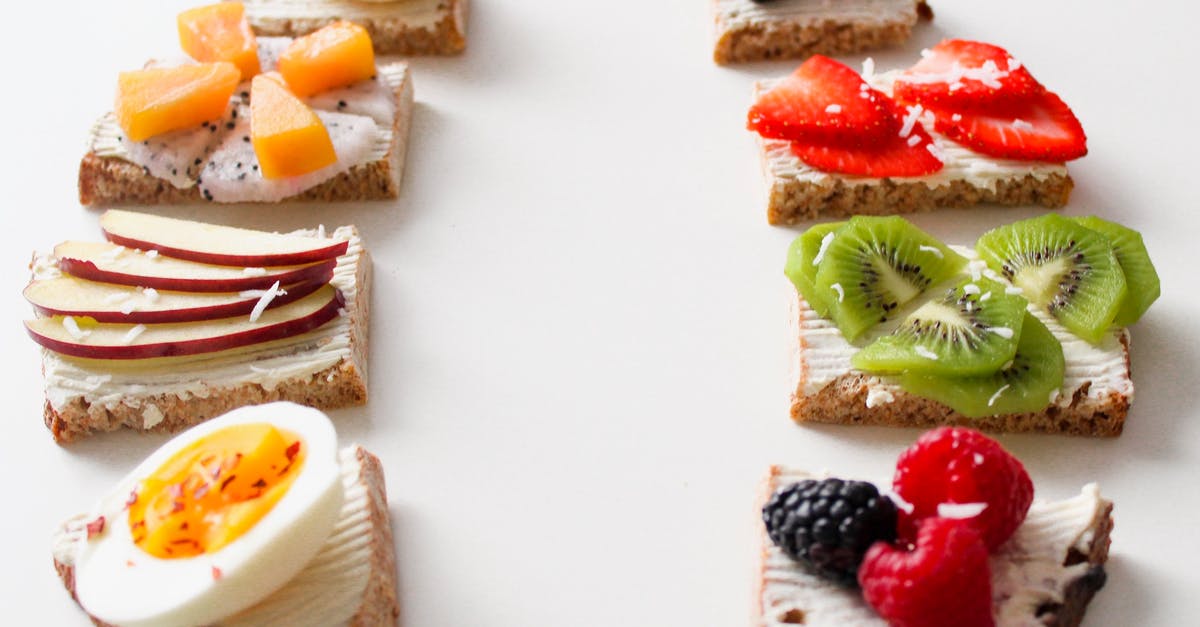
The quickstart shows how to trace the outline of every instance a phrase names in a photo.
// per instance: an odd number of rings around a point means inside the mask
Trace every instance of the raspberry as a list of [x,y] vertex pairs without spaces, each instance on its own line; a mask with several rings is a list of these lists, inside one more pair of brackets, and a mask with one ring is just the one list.
[[891,541],[895,538],[897,513],[892,501],[880,495],[874,484],[830,478],[821,481],[805,480],[779,489],[763,508],[763,519],[770,537],[786,554],[805,565],[816,574],[847,585],[853,585],[864,553],[877,540]]
[[991,577],[988,561],[988,552],[976,527],[963,520],[933,517],[922,520],[920,525],[915,548],[908,552],[883,542],[877,543],[868,550],[859,571],[859,580],[865,601],[893,627],[993,627]]
[[912,511],[901,511],[898,531],[901,538],[912,540],[918,524],[924,518],[939,515],[938,509],[941,504],[987,504],[980,513],[968,519],[979,530],[989,551],[993,551],[1008,539],[1025,518],[1033,497],[1033,485],[1022,464],[995,441],[972,429],[957,427],[942,427],[926,433],[899,456],[892,488],[900,497],[912,505]]

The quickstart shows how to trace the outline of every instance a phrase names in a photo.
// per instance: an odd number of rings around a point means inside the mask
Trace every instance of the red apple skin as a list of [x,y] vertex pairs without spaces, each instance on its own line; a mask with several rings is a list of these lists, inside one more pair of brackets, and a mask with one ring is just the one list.
[[318,280],[327,275],[331,275],[337,263],[337,259],[330,259],[281,273],[270,273],[260,276],[250,276],[233,279],[191,279],[180,277],[151,277],[114,272],[100,269],[91,261],[69,258],[60,258],[57,265],[63,272],[88,280],[164,290],[199,292],[237,292],[254,289],[267,289],[277,281],[282,285],[286,284],[305,283]]
[[292,253],[274,254],[248,254],[240,255],[195,251],[165,246],[148,241],[140,240],[103,230],[106,239],[112,243],[140,250],[156,250],[161,254],[169,257],[217,265],[238,266],[278,266],[295,265],[333,259],[347,252],[349,242],[345,240],[337,241],[324,248]]
[[[118,311],[65,310],[46,307],[29,300],[35,311],[44,316],[61,315],[79,317],[90,317],[101,323],[140,323],[144,324],[200,321],[239,316],[250,314],[259,299],[250,298],[244,301],[217,306],[155,311],[133,311],[128,314]],[[286,293],[275,297],[267,306],[268,310],[296,301],[309,295],[333,278],[331,273],[317,280],[283,287]]]
[[35,342],[52,351],[69,356],[94,359],[125,360],[185,356],[214,352],[291,337],[316,329],[338,316],[340,311],[345,305],[345,299],[341,291],[335,289],[333,296],[326,305],[307,316],[234,334],[176,342],[138,345],[100,346],[88,346],[59,341],[36,333],[26,324],[26,331]]

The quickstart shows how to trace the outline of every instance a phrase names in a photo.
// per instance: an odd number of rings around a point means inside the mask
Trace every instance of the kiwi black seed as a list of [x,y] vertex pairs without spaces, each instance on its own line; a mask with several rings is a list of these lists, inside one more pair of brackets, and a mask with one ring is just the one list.
[[1041,411],[1056,399],[1064,381],[1065,363],[1061,345],[1047,327],[1031,313],[1025,312],[1016,352],[1011,361],[992,374],[972,376],[951,376],[909,372],[900,375],[898,381],[903,388],[913,394],[941,402],[967,417],[977,417]]
[[851,362],[855,368],[875,374],[887,374],[907,371],[947,375],[977,375],[995,373],[1014,357],[1024,318],[1027,302],[1023,297],[1006,293],[1005,284],[984,278],[975,281],[967,280],[946,292],[942,297],[930,300],[907,317],[893,333],[880,337],[855,354]]
[[1116,326],[1127,326],[1137,321],[1160,295],[1160,281],[1140,233],[1122,225],[1093,216],[1072,218],[1078,223],[1105,236],[1113,247],[1115,255],[1125,277],[1127,290],[1125,299],[1114,320]]
[[1099,342],[1113,322],[1126,296],[1126,281],[1111,244],[1106,237],[1058,214],[1047,214],[1039,217],[1010,224],[985,233],[977,242],[976,249],[988,266],[1016,286],[1029,301],[1044,308],[1073,333],[1090,342]]
[[829,316],[847,339],[852,341],[870,328],[894,315],[897,309],[922,293],[932,285],[952,277],[966,264],[966,259],[901,217],[855,216],[840,229],[825,249],[813,282],[815,292],[828,300]]

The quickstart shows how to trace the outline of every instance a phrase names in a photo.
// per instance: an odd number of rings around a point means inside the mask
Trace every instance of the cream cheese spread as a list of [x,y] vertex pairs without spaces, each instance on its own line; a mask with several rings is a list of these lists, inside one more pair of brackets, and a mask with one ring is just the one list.
[[[1046,401],[1062,407],[1069,406],[1078,390],[1086,388],[1086,397],[1100,400],[1114,393],[1132,398],[1134,391],[1123,342],[1128,343],[1128,331],[1123,328],[1112,328],[1098,344],[1091,344],[1068,331],[1046,311],[1031,304],[1028,310],[1042,321],[1062,345],[1065,363],[1064,381],[1060,391]],[[814,312],[796,290],[792,289],[791,323],[793,340],[792,377],[797,392],[807,396],[815,394],[834,380],[850,372],[858,372],[851,367],[851,359],[860,347],[847,341],[835,324]],[[899,386],[879,377],[868,377],[867,406],[873,407],[893,400],[893,393],[903,392]],[[965,274],[958,278],[987,275],[991,278],[1003,282],[1003,278],[987,269],[973,249],[957,246],[950,247],[970,260]],[[876,328],[867,339],[889,332],[903,317],[903,313]]]
[[[351,357],[351,319],[355,316],[358,266],[363,249],[359,238],[350,227],[339,227],[330,237],[335,240],[349,240],[347,251],[338,258],[331,284],[343,293],[346,304],[340,315],[321,327],[307,333],[246,348],[188,357],[147,360],[92,360],[67,357],[46,349],[42,350],[46,398],[53,408],[59,410],[74,399],[82,397],[85,402],[112,408],[121,405],[141,408],[147,428],[162,420],[162,411],[145,399],[160,395],[174,395],[185,400],[192,397],[204,398],[226,389],[253,383],[269,390],[289,379],[312,376]],[[48,259],[36,263],[35,276],[42,279],[58,271]],[[318,236],[318,232],[302,231],[303,235]]]
[[[934,131],[931,113],[926,112],[917,118],[933,140],[931,151],[944,163],[943,168],[935,173],[923,176],[886,179],[906,183],[922,183],[931,188],[947,186],[956,181],[963,181],[975,187],[995,191],[998,182],[1031,176],[1040,181],[1053,175],[1066,176],[1067,170],[1064,164],[1003,159],[980,154]],[[832,187],[837,181],[847,185],[878,185],[885,179],[870,177],[825,173],[806,164],[793,154],[788,141],[759,138],[764,171],[769,181],[795,181]],[[872,87],[890,96],[893,84],[900,71],[894,70],[878,74],[866,70],[863,77]],[[756,93],[769,89],[776,81],[756,83]]]
[[[334,528],[317,554],[294,579],[253,606],[220,622],[223,627],[248,627],[266,625],[286,625],[298,627],[317,627],[350,625],[369,580],[372,551],[370,540],[372,533],[370,514],[371,497],[366,486],[360,481],[361,465],[356,453],[357,447],[350,446],[341,450],[338,455],[342,485],[344,490],[341,510]],[[73,566],[78,550],[87,540],[86,524],[94,515],[78,515],[65,522],[53,537],[53,554],[56,562]]]
[[[1033,503],[1025,520],[1010,539],[991,556],[993,609],[997,625],[1040,627],[1035,615],[1042,604],[1063,602],[1068,585],[1086,574],[1090,566],[1086,561],[1069,566],[1063,565],[1071,548],[1088,555],[1094,523],[1103,513],[1107,503],[1100,495],[1098,486],[1093,483],[1083,487],[1079,495],[1061,501]],[[846,588],[811,574],[768,540],[764,540],[763,584],[760,601],[763,612],[761,626],[794,625],[787,620],[789,612],[803,612],[805,626],[814,627],[886,627],[887,623],[864,602],[858,590]],[[805,472],[785,469],[774,480],[770,490],[814,476]]]
[[715,16],[718,23],[728,27],[743,27],[775,21],[797,22],[803,25],[830,22],[840,23],[851,22],[871,24],[879,24],[900,22],[915,23],[917,18],[915,0],[778,0],[767,3],[754,2],[750,0],[715,0]]
[[449,3],[445,0],[397,0],[380,2],[376,0],[365,1],[345,0],[245,0],[247,16],[252,23],[261,20],[323,19],[344,19],[352,21],[371,20],[391,20],[402,21],[407,28],[422,29],[434,27],[449,15]]

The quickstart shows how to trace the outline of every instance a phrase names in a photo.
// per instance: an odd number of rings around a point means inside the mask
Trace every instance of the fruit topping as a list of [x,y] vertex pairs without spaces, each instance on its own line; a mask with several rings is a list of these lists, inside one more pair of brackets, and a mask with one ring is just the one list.
[[832,241],[836,233],[846,222],[815,224],[794,240],[789,249],[785,273],[812,309],[822,316],[827,315],[829,306],[824,294],[815,289],[815,278],[818,266],[824,255],[824,251]]
[[987,232],[977,242],[976,249],[989,267],[1016,286],[1031,303],[1044,308],[1073,333],[1090,342],[1098,342],[1113,323],[1127,292],[1125,278],[1108,238],[1056,213],[1003,226]]
[[877,541],[890,542],[895,539],[897,515],[895,506],[889,498],[880,495],[874,484],[830,478],[822,480],[805,480],[782,488],[773,495],[763,509],[763,519],[770,538],[783,552],[823,577],[848,585],[854,585],[859,565],[867,549]]
[[893,138],[900,126],[894,115],[891,99],[867,85],[854,69],[821,55],[814,55],[787,77],[759,96],[748,114],[748,128],[767,138],[820,143],[831,145],[853,146]]
[[1127,227],[1094,216],[1073,218],[1074,221],[1106,237],[1113,247],[1116,258],[1126,280],[1127,289],[1125,298],[1114,320],[1116,326],[1126,326],[1135,323],[1149,307],[1160,296],[1160,281],[1140,233]]
[[221,118],[225,113],[230,99],[238,84],[240,73],[236,66],[227,62],[217,62],[166,68],[153,68],[120,73],[114,110],[119,124],[131,141],[139,142],[160,134],[175,130],[197,126],[204,122]]
[[1036,316],[1025,311],[1015,355],[1011,360],[992,373],[962,376],[939,375],[908,371],[899,376],[898,383],[908,392],[937,401],[970,418],[1039,411],[1046,407],[1057,395],[1064,381],[1065,365],[1062,347],[1057,339]]
[[1020,296],[1007,294],[1003,284],[982,278],[978,281],[968,280],[949,290],[941,297],[928,301],[905,319],[893,333],[880,337],[853,356],[851,365],[863,371],[879,374],[895,373],[904,371],[949,375],[971,375],[992,374],[1014,358],[1026,313],[1026,300]]
[[1014,104],[972,111],[930,107],[935,116],[935,130],[979,153],[1001,158],[1050,162],[1062,162],[1079,158],[1087,154],[1086,136],[1079,121],[1068,106],[1054,93],[1046,91]]
[[976,530],[966,521],[934,517],[922,520],[914,548],[906,550],[881,542],[869,548],[859,572],[859,579],[865,601],[893,627],[989,627],[993,625],[991,583],[987,549]]
[[1040,93],[1045,89],[1025,68],[1004,49],[990,44],[967,40],[954,39],[943,41],[931,49],[922,52],[922,60],[899,76],[893,87],[893,96],[900,102],[918,102],[930,107],[945,106],[956,110],[1015,103]]
[[178,15],[177,22],[181,46],[188,55],[200,62],[228,61],[236,65],[240,71],[242,80],[247,80],[260,72],[260,66],[255,36],[245,15],[244,5],[239,2],[221,2],[187,10]]
[[[978,531],[987,550],[994,550],[1006,541],[1024,520],[1033,498],[1033,485],[1021,462],[1006,451],[994,440],[974,430],[960,427],[942,427],[927,432],[899,456],[893,481],[893,490],[912,507],[901,511],[899,519],[899,535],[902,539],[913,540],[920,546],[926,529],[922,523],[948,513],[963,514],[961,520]],[[980,504],[963,513],[951,506]]]
[[335,163],[337,158],[331,138],[320,118],[272,73],[254,77],[251,88],[251,140],[263,178],[282,178],[302,175]]
[[825,297],[829,305],[829,315],[847,339],[852,341],[876,324],[889,318],[901,306],[917,297],[932,285],[950,278],[965,265],[966,260],[937,240],[900,217],[880,217],[854,216],[836,235],[825,249],[814,279],[814,290]]
[[294,39],[280,57],[277,66],[291,91],[299,96],[304,97],[332,88],[346,86],[374,76],[376,71],[372,42],[367,30],[360,25],[345,21],[337,21],[307,35]]
[[792,153],[807,165],[825,172],[878,178],[924,176],[941,170],[944,164],[937,155],[938,149],[929,135],[918,122],[908,127],[905,135],[895,134],[876,140],[866,140],[855,146],[801,142],[793,142],[791,146]]

